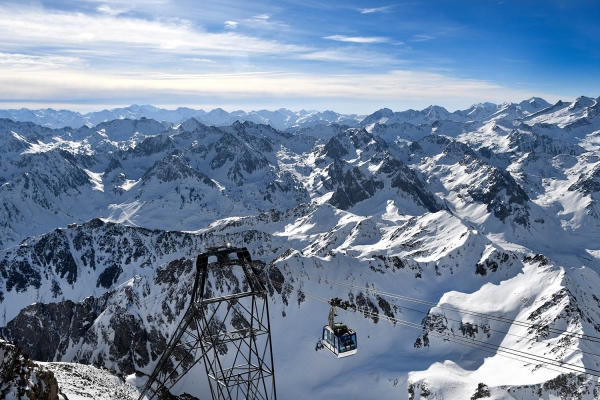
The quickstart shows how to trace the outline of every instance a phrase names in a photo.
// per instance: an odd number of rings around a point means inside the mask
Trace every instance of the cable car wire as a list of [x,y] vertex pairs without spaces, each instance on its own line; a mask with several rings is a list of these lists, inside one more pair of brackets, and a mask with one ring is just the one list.
[[[401,300],[411,301],[421,304],[446,309],[453,311],[460,311],[470,315],[483,316],[490,319],[505,323],[514,323],[518,326],[530,328],[536,328],[536,324],[524,326],[520,321],[509,320],[502,317],[498,317],[453,307],[443,307],[431,302],[399,295],[370,288],[366,288],[355,285],[335,281],[325,278],[311,276],[306,273],[296,273],[289,271],[285,271],[291,274],[303,277],[322,280],[329,283],[361,290]],[[599,342],[599,341],[588,339],[583,335],[575,332],[563,331],[556,329],[552,329],[553,333],[557,333],[566,337],[570,338],[574,337],[578,339],[588,340],[594,342]],[[167,291],[147,297],[142,302],[141,300],[140,305],[145,305],[172,294]],[[500,330],[494,329],[490,327],[489,330],[499,333],[525,339],[531,341],[528,337]],[[566,349],[574,350],[593,357],[600,357],[600,354],[589,352],[579,348],[567,347]],[[315,300],[327,303],[328,299],[314,295],[308,295]],[[404,309],[424,314],[430,314],[425,311],[402,306]],[[448,320],[461,323],[464,321],[444,316]],[[546,345],[556,348],[562,348],[558,344],[546,343]],[[277,283],[270,280],[267,281],[275,285]],[[386,316],[378,314],[380,319]],[[420,329],[424,329],[422,325],[419,325]],[[309,293],[302,291],[307,295]]]
[[[285,271],[291,274],[314,279],[324,280],[325,282],[360,290],[364,290],[376,294],[397,299],[452,311],[456,311],[475,316],[483,317],[505,323],[512,324],[530,329],[534,329],[539,327],[539,325],[488,314],[469,310],[462,308],[435,303],[424,300],[382,291],[372,288],[368,288],[341,282],[335,281],[325,278],[311,276],[306,273],[297,273],[290,271]],[[600,337],[568,331],[559,330],[555,328],[547,327],[549,332],[560,334],[566,333],[569,337],[573,337],[591,342],[600,343]]]
[[[550,343],[546,343],[546,345],[556,348],[561,348],[573,350],[581,352],[581,353],[596,357],[600,357],[600,354],[592,353],[581,349],[576,347],[562,347],[559,345]],[[488,327],[488,330],[491,331],[519,338],[525,339],[529,341],[534,341],[526,336],[516,334],[501,330],[495,329]],[[429,312],[406,307],[402,306],[401,308],[412,311],[425,314],[429,314]],[[444,315],[444,319],[456,322],[463,323],[463,321],[458,319],[450,318]],[[564,331],[564,333],[568,334],[568,331]]]
[[[513,357],[520,357],[524,359],[537,362],[548,363],[552,366],[565,369],[574,372],[587,374],[600,378],[600,370],[588,368],[546,357],[540,356],[471,338],[465,338],[433,331],[427,330],[427,334],[438,337],[445,341],[449,341],[469,347],[477,348],[490,353],[496,354],[516,360],[524,361]],[[362,290],[375,294],[452,311],[459,311],[469,315],[484,317],[504,323],[509,323],[528,328],[536,328],[536,324],[529,324],[519,321],[495,316],[451,306],[450,307],[423,300],[395,294],[374,289],[335,281],[325,278],[311,276],[306,273],[296,273],[289,271],[284,271],[290,274],[326,282],[354,289]],[[365,316],[375,317],[383,320],[422,332],[426,329],[422,325],[366,310],[355,310]],[[600,338],[567,331],[561,331],[550,327],[549,330],[566,336],[594,342],[600,342]],[[140,304],[144,305],[171,294],[168,291],[145,298]],[[299,288],[306,297],[328,304],[328,299],[311,293]],[[283,289],[285,285],[292,287],[289,283],[281,284],[261,276],[254,276],[266,283],[270,283]],[[526,337],[489,328],[493,331],[530,340]],[[571,349],[581,353],[596,356],[600,355],[583,351],[579,348]],[[404,307],[405,309],[421,313],[430,313],[424,311]],[[444,315],[446,319],[458,322],[463,322],[455,319],[449,318]],[[560,346],[549,343],[545,344],[554,347]],[[563,372],[556,369],[548,368],[558,372]],[[549,367],[543,365],[544,369]]]
[[[587,367],[559,361],[559,360],[533,354],[519,350],[515,350],[507,347],[486,342],[472,338],[462,338],[454,335],[444,334],[434,331],[427,331],[427,333],[440,338],[445,341],[449,341],[469,347],[476,348],[491,353],[523,362],[523,359],[540,363],[548,363],[552,366],[564,369],[571,372],[575,372],[589,375],[600,378],[600,371]],[[365,316],[376,317],[380,319],[412,329],[420,331],[424,330],[422,325],[392,317],[364,310],[357,309],[356,312],[363,314]],[[326,298],[301,290],[305,296],[328,304],[328,300]],[[292,285],[285,283],[281,284],[260,276],[254,276],[264,282],[268,282],[283,289],[285,285]],[[565,372],[543,365],[539,366],[557,372]],[[596,382],[598,381],[587,380],[590,382]],[[521,357],[521,359],[515,358],[516,357]],[[582,352],[579,348],[578,351]]]
[[[567,369],[576,372],[582,372],[589,373],[600,378],[600,370],[589,368],[584,366],[580,366],[555,359],[533,354],[520,350],[515,350],[508,347],[482,341],[478,339],[462,337],[448,334],[444,334],[434,331],[428,331],[428,334],[433,334],[445,340],[449,340],[458,343],[470,343],[477,342],[481,347],[528,359],[533,361],[551,363],[551,365]],[[365,311],[356,311],[368,315],[377,316],[390,322],[394,322],[413,329],[422,330],[422,326],[418,324],[396,318]],[[596,373],[586,372],[588,371],[593,371]]]
[[[561,349],[567,349],[579,352],[596,358],[600,357],[600,354],[593,353],[582,349],[577,347],[563,347],[557,344],[550,343],[546,342],[545,345],[551,347]],[[532,339],[526,336],[516,334],[496,329],[490,327],[489,330],[499,333],[515,337],[527,340],[527,341],[532,342]],[[425,314],[429,314],[429,312],[424,311],[402,306],[401,308],[412,311]],[[461,323],[464,322],[461,320],[450,318],[444,315],[445,319]],[[561,331],[564,336],[562,337],[573,338],[569,334],[571,333],[567,331]],[[327,302],[327,298],[320,298],[319,301]],[[420,324],[421,330],[425,330],[423,326]],[[277,282],[268,281],[275,285]],[[383,318],[386,316],[382,315],[379,317]],[[302,292],[306,294],[305,290]],[[291,285],[287,283],[285,285]]]

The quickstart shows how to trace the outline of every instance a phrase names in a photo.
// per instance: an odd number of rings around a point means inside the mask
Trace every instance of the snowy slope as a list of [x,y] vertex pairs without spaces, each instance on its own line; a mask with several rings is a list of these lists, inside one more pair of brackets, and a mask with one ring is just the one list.
[[127,378],[121,374],[117,375],[109,370],[96,368],[92,366],[74,363],[38,363],[53,373],[60,387],[61,392],[68,400],[86,400],[91,398],[99,400],[111,400],[115,399],[130,400],[135,400],[139,398],[140,394],[136,387],[127,382]]

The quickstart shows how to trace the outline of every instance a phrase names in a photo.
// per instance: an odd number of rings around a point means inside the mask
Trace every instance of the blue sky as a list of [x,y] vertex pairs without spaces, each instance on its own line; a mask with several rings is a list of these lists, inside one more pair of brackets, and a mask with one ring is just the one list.
[[137,104],[177,107],[240,109],[327,109],[349,113],[369,113],[383,107],[400,110],[437,104],[453,110],[466,108],[475,102],[517,102],[536,95],[549,101],[572,100],[581,95],[600,96],[600,3],[596,0],[506,0],[502,1],[448,0],[410,1],[267,0],[237,1],[147,0],[11,1],[0,2],[0,108],[66,108],[87,111]]

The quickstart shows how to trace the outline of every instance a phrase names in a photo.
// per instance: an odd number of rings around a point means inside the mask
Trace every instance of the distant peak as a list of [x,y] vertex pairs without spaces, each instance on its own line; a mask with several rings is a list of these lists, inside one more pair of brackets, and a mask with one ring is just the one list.
[[519,105],[521,109],[528,112],[532,112],[546,108],[551,106],[552,105],[545,100],[539,97],[532,97],[527,100],[522,101]]
[[392,115],[394,113],[391,109],[387,108],[383,108],[372,114],[383,115]]
[[579,96],[569,107],[572,109],[577,108],[590,107],[594,105],[596,101],[592,98],[584,96]]

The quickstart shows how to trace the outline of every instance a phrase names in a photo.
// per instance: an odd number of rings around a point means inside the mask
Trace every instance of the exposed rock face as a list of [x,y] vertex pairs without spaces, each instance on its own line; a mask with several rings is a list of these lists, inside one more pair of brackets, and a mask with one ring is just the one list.
[[546,154],[554,156],[563,154],[574,155],[581,155],[585,150],[580,146],[571,144],[566,141],[550,137],[546,135],[530,132],[522,132],[513,130],[508,137],[510,147],[513,151],[525,153],[528,152],[534,152],[537,154]]
[[[366,200],[374,197],[376,193],[386,189],[397,189],[396,195],[404,196],[428,211],[435,212],[443,209],[440,202],[421,179],[416,172],[393,155],[400,153],[395,144],[386,141],[363,130],[350,130],[345,134],[339,134],[328,141],[318,154],[318,162],[325,163],[326,158],[332,159],[331,163],[324,168],[325,174],[321,178],[324,187],[334,191],[328,202],[336,207],[343,210],[349,209]],[[345,160],[356,155],[361,160],[366,161],[359,166],[352,166],[352,162]]]
[[40,361],[60,361],[73,343],[80,343],[84,338],[88,330],[100,313],[104,310],[105,300],[89,297],[76,304],[70,300],[50,304],[36,303],[31,305],[22,310],[17,317],[9,322],[2,330],[2,336],[18,340],[21,347],[34,359]]
[[429,212],[436,212],[443,209],[438,199],[417,175],[417,174],[402,162],[388,155],[386,155],[378,171],[391,179],[391,187],[396,188],[409,195],[418,204],[422,206]]
[[349,154],[349,152],[342,143],[338,137],[333,137],[326,143],[322,150],[321,155],[330,157],[334,159],[340,159],[345,156]]
[[581,174],[578,180],[568,188],[569,191],[580,191],[585,194],[588,195],[593,193],[600,192],[600,166],[597,166],[592,170],[585,174]]
[[340,186],[336,190],[330,200],[330,203],[339,209],[346,210],[360,202],[373,196],[376,190],[383,188],[383,182],[377,181],[372,178],[368,178],[356,167],[346,171],[346,172]]
[[501,169],[495,167],[491,167],[479,162],[472,163],[464,159],[464,163],[470,166],[467,168],[479,168],[487,173],[482,184],[478,186],[473,186],[466,190],[473,200],[486,204],[488,212],[493,212],[494,216],[503,222],[511,215],[515,222],[524,226],[529,226],[529,207],[528,203],[529,199],[528,195],[509,173]]
[[148,169],[142,178],[143,183],[154,178],[160,182],[164,183],[182,180],[188,178],[192,178],[203,184],[213,188],[216,187],[215,183],[207,176],[191,167],[181,154],[173,154],[156,162],[152,167]]
[[0,395],[3,399],[8,398],[27,400],[58,400],[67,399],[62,394],[53,372],[34,363],[27,354],[24,354],[19,346],[13,343],[0,339]]

